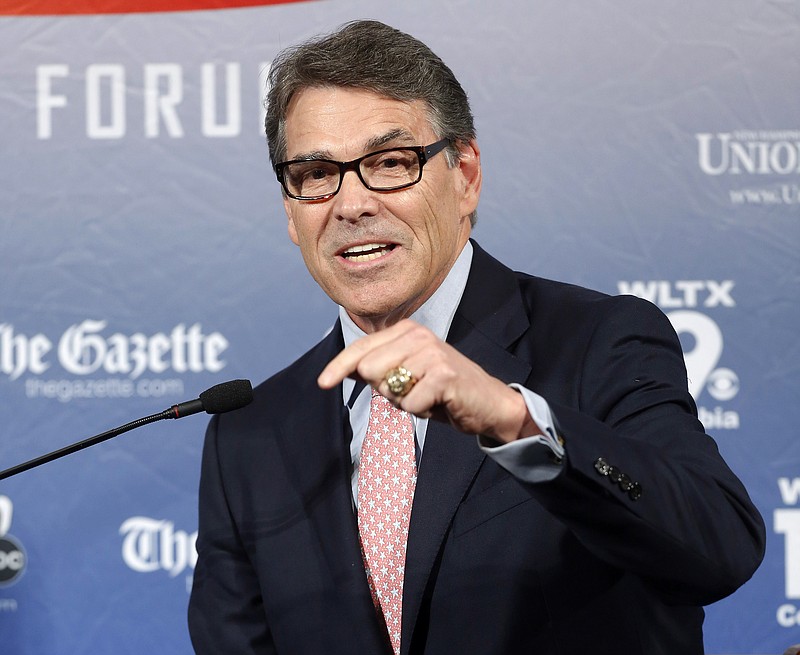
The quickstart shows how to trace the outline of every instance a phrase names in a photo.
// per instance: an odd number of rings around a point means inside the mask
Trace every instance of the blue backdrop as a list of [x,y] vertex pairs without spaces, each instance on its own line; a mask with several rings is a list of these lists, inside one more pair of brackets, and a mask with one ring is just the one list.
[[[667,312],[682,337],[692,388],[702,419],[766,518],[769,542],[766,560],[754,578],[734,596],[708,608],[707,653],[771,654],[800,641],[800,364],[798,295],[800,228],[800,7],[795,0],[677,2],[504,0],[484,4],[449,0],[331,0],[212,11],[76,16],[0,16],[0,263],[0,469],[182,401],[223,380],[243,377],[259,381],[286,365],[320,338],[335,318],[335,308],[312,281],[288,235],[278,187],[269,167],[262,126],[263,74],[279,49],[354,18],[379,18],[424,40],[451,65],[471,97],[484,161],[484,189],[475,236],[485,248],[515,268],[615,293],[643,295]],[[0,652],[15,655],[190,654],[185,618],[193,566],[199,460],[206,419],[195,416],[176,423],[159,423],[0,483]]]

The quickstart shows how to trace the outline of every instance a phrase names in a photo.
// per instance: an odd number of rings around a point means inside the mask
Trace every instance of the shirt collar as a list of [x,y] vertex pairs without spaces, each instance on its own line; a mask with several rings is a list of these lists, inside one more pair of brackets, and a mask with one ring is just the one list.
[[[442,340],[446,338],[455,313],[465,289],[471,266],[473,252],[472,243],[468,241],[442,283],[431,296],[411,315],[410,319],[428,328]],[[339,311],[345,347],[367,334],[354,323],[344,308],[340,306]]]

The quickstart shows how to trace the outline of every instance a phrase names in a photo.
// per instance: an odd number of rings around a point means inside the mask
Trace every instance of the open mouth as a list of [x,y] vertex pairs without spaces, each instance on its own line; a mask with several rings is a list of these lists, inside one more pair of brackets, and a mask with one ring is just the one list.
[[365,262],[377,259],[389,253],[395,248],[395,244],[373,243],[369,243],[351,247],[342,252],[341,256],[352,262]]

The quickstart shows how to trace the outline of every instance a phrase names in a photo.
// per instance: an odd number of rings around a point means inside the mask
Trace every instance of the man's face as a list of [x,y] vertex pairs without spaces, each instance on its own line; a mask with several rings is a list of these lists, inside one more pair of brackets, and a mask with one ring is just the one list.
[[[388,326],[411,314],[436,290],[457,258],[470,234],[469,216],[476,208],[480,187],[480,165],[478,148],[474,143],[462,148],[463,158],[457,167],[449,169],[443,152],[426,163],[421,181],[412,187],[390,192],[369,191],[352,171],[345,173],[339,193],[326,201],[301,201],[285,198],[289,236],[300,247],[305,263],[315,280],[334,301],[344,307],[359,326],[369,332]],[[334,87],[304,89],[293,96],[286,118],[287,160],[314,157],[348,161],[386,147],[428,145],[438,140],[429,123],[426,105],[419,101],[401,102],[364,90]]]

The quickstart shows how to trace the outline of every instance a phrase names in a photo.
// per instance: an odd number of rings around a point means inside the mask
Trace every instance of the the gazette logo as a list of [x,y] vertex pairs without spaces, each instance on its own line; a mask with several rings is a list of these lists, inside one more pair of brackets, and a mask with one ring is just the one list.
[[187,591],[191,588],[192,575],[197,559],[196,544],[197,532],[189,533],[182,530],[176,530],[173,521],[157,519],[141,516],[135,516],[124,521],[119,531],[123,537],[122,550],[122,559],[129,568],[139,573],[148,573],[163,571],[173,578],[190,569],[186,579]]
[[[13,502],[6,496],[0,495],[0,588],[4,588],[15,584],[24,573],[27,561],[25,551],[21,543],[9,533],[13,515]],[[16,610],[16,604],[12,601],[13,605],[6,602],[0,604],[0,611],[7,611],[12,608]]]
[[737,180],[735,186],[728,189],[729,202],[734,206],[753,205],[800,205],[800,183],[797,178],[800,173],[800,130],[738,130],[729,132],[695,134],[699,168],[705,175]]
[[[694,280],[662,281],[618,281],[618,293],[638,296],[656,304],[664,311],[681,339],[687,371],[689,391],[698,405],[698,416],[707,429],[737,429],[740,423],[738,411],[726,409],[723,403],[733,400],[739,392],[739,378],[732,369],[719,365],[723,360],[724,338],[718,323],[706,313],[710,310],[725,310],[734,308],[736,304],[733,296],[734,280]],[[710,408],[702,402],[712,400]]]
[[125,334],[108,330],[108,321],[87,319],[66,328],[60,336],[52,337],[41,333],[27,334],[19,331],[10,323],[0,322],[0,373],[12,381],[22,380],[27,398],[55,398],[66,403],[76,398],[141,397],[159,397],[183,393],[183,379],[169,375],[222,371],[226,364],[222,356],[230,342],[219,332],[206,333],[199,323],[189,326],[180,323],[168,331],[147,335],[140,332]]

